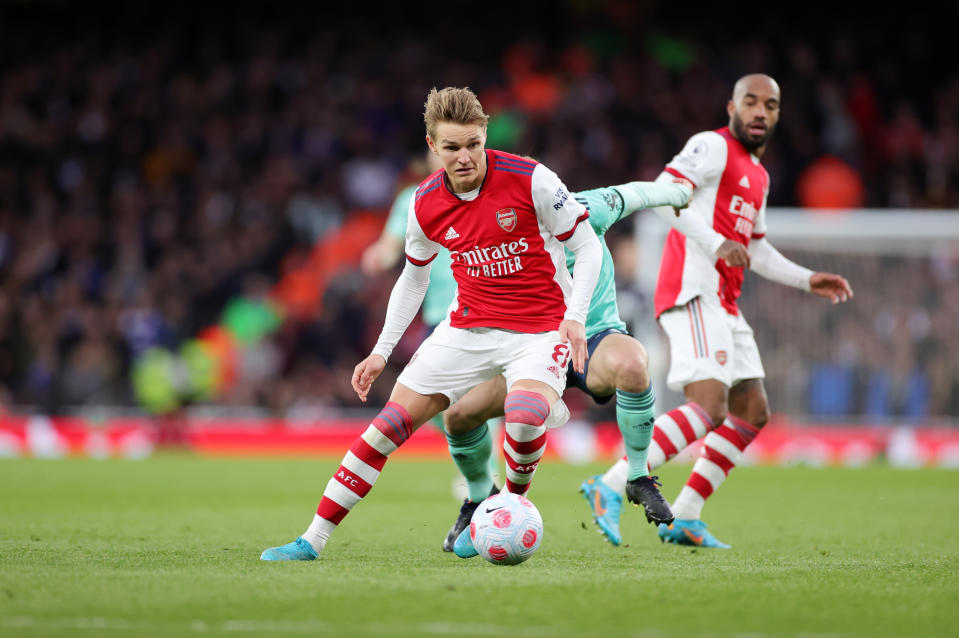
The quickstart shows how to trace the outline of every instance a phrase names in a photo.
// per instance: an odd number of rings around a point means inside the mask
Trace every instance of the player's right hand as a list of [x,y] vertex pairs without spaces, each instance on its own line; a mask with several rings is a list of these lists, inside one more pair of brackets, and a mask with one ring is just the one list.
[[687,198],[685,205],[673,208],[675,216],[679,217],[682,210],[688,207],[695,189],[694,185],[688,180],[684,178],[674,178],[672,182],[688,189],[690,192],[689,198]]
[[825,272],[816,272],[810,278],[810,292],[816,295],[830,299],[834,305],[835,304],[846,301],[854,296],[851,286],[845,278],[839,275]]
[[726,263],[729,267],[741,267],[748,268],[750,265],[750,257],[747,249],[741,244],[732,240],[726,239],[716,251],[716,255]]
[[353,388],[362,402],[366,402],[369,391],[373,383],[385,367],[386,361],[380,354],[372,354],[355,366],[351,382]]

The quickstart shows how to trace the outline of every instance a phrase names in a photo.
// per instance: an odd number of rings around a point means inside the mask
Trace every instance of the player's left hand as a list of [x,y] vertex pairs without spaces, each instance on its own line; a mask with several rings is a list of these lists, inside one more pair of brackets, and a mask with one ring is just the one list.
[[674,213],[676,217],[679,217],[682,210],[688,207],[695,189],[694,185],[688,180],[684,178],[674,178],[672,182],[688,188],[690,192],[690,196],[682,207],[674,207]]
[[569,343],[570,347],[570,353],[573,365],[575,371],[582,374],[585,368],[585,363],[588,357],[585,327],[582,323],[572,320],[563,320],[559,327],[560,340],[564,343]]
[[825,272],[816,272],[810,278],[810,291],[815,295],[830,299],[833,304],[846,301],[854,296],[850,285],[846,279],[839,275]]

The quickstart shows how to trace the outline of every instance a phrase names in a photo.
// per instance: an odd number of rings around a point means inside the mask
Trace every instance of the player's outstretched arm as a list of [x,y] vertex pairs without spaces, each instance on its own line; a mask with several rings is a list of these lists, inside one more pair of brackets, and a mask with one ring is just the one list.
[[830,299],[833,303],[843,302],[853,297],[853,292],[847,280],[839,275],[823,272],[814,272],[789,260],[775,249],[764,237],[750,242],[751,269],[766,279],[801,289],[822,297]]
[[615,187],[623,197],[624,203],[622,218],[644,209],[670,206],[675,212],[675,216],[679,216],[681,210],[687,208],[693,195],[694,187],[690,181],[680,178],[675,178],[668,182],[652,182],[638,181],[620,185]]
[[846,301],[854,296],[852,289],[848,281],[843,277],[837,274],[822,272],[816,272],[810,276],[809,280],[810,292],[815,295],[829,299],[835,304]]

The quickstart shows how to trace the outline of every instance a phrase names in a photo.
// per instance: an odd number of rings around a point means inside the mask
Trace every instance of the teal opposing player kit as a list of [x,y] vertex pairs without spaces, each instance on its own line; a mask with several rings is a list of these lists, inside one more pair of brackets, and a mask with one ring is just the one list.
[[[588,209],[590,223],[600,241],[603,255],[600,274],[591,299],[585,328],[590,356],[603,338],[610,334],[625,333],[626,325],[620,317],[616,297],[615,274],[613,259],[605,240],[605,234],[613,224],[640,210],[657,206],[673,206],[678,208],[686,205],[691,194],[688,188],[674,184],[658,184],[646,182],[634,182],[627,184],[574,193],[573,197]],[[588,390],[586,382],[589,363],[588,359],[583,374],[576,373],[570,365],[567,375],[567,386],[577,386],[601,404],[617,396],[617,422],[623,435],[629,463],[629,479],[645,497],[657,484],[648,475],[646,455],[652,434],[652,426],[655,415],[653,390],[651,386],[639,393],[617,390],[612,394],[598,397]],[[597,489],[583,489],[584,495],[592,502],[597,497],[603,500],[600,509],[594,508],[594,517],[609,538],[619,539],[618,521],[622,498],[615,494],[605,495]],[[454,542],[454,552],[463,559],[476,555],[469,538],[468,527],[462,527]],[[572,272],[575,267],[575,257],[567,250],[567,267]],[[647,519],[653,520],[647,507]]]

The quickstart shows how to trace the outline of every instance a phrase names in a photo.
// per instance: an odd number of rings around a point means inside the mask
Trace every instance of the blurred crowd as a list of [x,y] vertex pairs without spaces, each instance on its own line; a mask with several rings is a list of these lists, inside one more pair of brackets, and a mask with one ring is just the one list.
[[839,307],[797,291],[750,276],[740,305],[755,331],[767,374],[766,386],[775,410],[793,415],[807,415],[820,420],[839,422],[862,415],[871,423],[925,423],[959,414],[959,256],[885,257],[858,254],[848,256],[791,250],[783,252],[812,269],[843,273],[854,285],[855,299]]
[[[470,85],[491,115],[488,146],[535,156],[556,171],[573,190],[655,177],[691,133],[724,125],[731,84],[742,73],[765,70],[783,86],[782,122],[764,161],[772,176],[771,205],[959,208],[959,73],[933,32],[947,28],[905,18],[896,23],[896,46],[890,48],[886,32],[766,18],[692,25],[660,7],[624,2],[530,4],[513,8],[510,30],[501,28],[495,11],[464,22],[393,6],[371,24],[367,15],[333,20],[280,5],[251,9],[130,3],[127,7],[92,2],[79,16],[59,2],[5,4],[0,14],[0,405],[58,413],[83,405],[136,406],[129,376],[137,357],[152,346],[174,348],[218,320],[231,299],[263,300],[274,282],[359,210],[384,215],[398,189],[409,181],[408,160],[424,151],[422,105],[431,86]],[[376,340],[393,277],[368,278],[346,262],[312,315],[289,318],[253,348],[235,381],[215,402],[292,414],[298,410],[358,405],[349,386],[350,370]],[[870,286],[857,287],[856,320],[783,327],[788,333],[814,330],[822,351],[843,347],[862,322],[876,326],[878,342],[859,338],[848,365],[867,365],[889,353],[882,339],[913,323],[912,295],[883,310]],[[926,370],[927,396],[937,396],[932,371],[952,365],[944,351],[925,338],[900,345],[895,358]],[[938,313],[958,312],[953,298],[926,311],[927,336],[944,322]],[[767,368],[788,375],[790,356],[769,350]],[[384,400],[396,369],[392,366],[370,396],[374,405]],[[399,364],[423,333],[416,324],[394,358]],[[870,411],[872,404],[838,399],[828,408]],[[955,410],[955,405],[927,399],[925,411]],[[874,384],[909,385],[900,371]],[[764,325],[782,344],[806,347]],[[873,275],[886,279],[886,263]]]

